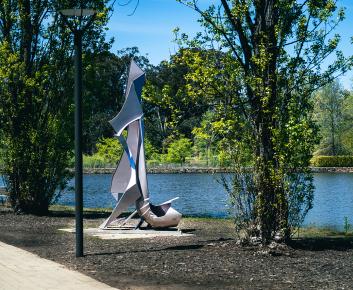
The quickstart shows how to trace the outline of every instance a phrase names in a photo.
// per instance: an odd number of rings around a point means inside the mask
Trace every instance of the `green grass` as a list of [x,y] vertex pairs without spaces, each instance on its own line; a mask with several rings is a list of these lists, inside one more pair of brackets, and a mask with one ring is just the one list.
[[[294,239],[299,238],[353,238],[353,231],[351,230],[347,233],[330,228],[322,228],[314,226],[308,226],[306,227],[300,227],[299,232],[295,232],[293,236]],[[226,223],[232,222],[232,218],[205,217],[183,216],[183,220],[191,222],[216,222],[223,221]],[[51,213],[58,215],[75,215],[75,207],[71,206],[56,205],[52,205],[49,209]],[[98,217],[107,216],[111,213],[112,209],[108,208],[84,208],[83,213],[87,216],[94,217]],[[127,216],[132,213],[124,213],[123,216]]]
[[297,238],[297,237],[304,238],[310,238],[331,237],[335,237],[339,238],[346,237],[353,237],[353,232],[349,231],[351,232],[345,233],[344,231],[340,231],[330,228],[321,228],[313,226],[307,226],[309,227],[304,227],[300,228],[299,233],[300,234],[297,233],[292,237]]
[[197,222],[198,221],[206,222],[211,221],[209,222],[214,221],[224,220],[227,221],[231,221],[234,219],[230,218],[213,217],[206,217],[208,216],[202,217],[197,217],[185,215],[183,215],[183,219],[187,219],[187,220],[192,222],[193,221]]
[[[75,207],[73,206],[55,205],[52,205],[49,207],[49,211],[62,212],[75,213]],[[108,208],[83,208],[83,212],[92,213],[111,213],[112,209]]]
[[[74,214],[75,212],[75,207],[73,206],[55,205],[51,205],[49,209],[50,212],[55,213],[70,214]],[[229,218],[205,217],[196,217],[184,216],[183,214],[183,219],[185,219],[192,222],[198,222],[196,221],[203,222],[208,222],[224,220],[226,221],[230,221],[233,219]],[[112,210],[111,208],[83,208],[84,215],[85,214],[93,214],[91,215],[98,214],[96,215],[105,214],[109,214],[113,211]],[[128,212],[123,214],[123,216],[128,216],[132,212]]]

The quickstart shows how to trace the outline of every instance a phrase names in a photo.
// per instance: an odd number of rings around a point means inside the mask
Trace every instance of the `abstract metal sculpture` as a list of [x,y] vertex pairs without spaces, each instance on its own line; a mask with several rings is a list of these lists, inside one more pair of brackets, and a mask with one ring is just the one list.
[[[123,147],[124,152],[115,172],[112,179],[111,190],[113,197],[117,200],[117,204],[109,218],[100,225],[100,229],[105,229],[120,216],[122,212],[127,211],[128,207],[135,203],[137,210],[121,223],[120,226],[125,225],[132,217],[138,213],[141,219],[136,228],[139,228],[145,220],[149,226],[156,228],[169,227],[177,226],[181,219],[181,214],[171,207],[171,202],[177,198],[168,201],[156,206],[152,205],[149,201],[149,194],[146,171],[144,145],[144,136],[143,113],[141,103],[141,94],[145,79],[145,73],[140,69],[136,63],[132,60],[131,62],[125,96],[125,101],[121,110],[110,122],[116,133],[116,135]],[[122,134],[125,129],[127,129],[127,139]]]

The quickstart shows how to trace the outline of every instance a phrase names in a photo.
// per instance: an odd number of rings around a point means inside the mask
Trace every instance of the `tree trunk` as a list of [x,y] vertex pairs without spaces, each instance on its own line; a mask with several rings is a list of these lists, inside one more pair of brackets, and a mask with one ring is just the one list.
[[279,54],[277,46],[276,25],[278,21],[278,8],[276,8],[274,0],[261,1],[257,5],[256,32],[254,38],[254,56],[260,59],[264,56],[262,50],[264,47],[266,51],[266,68],[263,67],[263,63],[257,64],[252,64],[253,71],[258,78],[261,79],[261,86],[253,88],[254,95],[251,99],[255,97],[256,101],[252,103],[253,111],[258,112],[255,121],[254,133],[258,143],[256,153],[257,158],[255,171],[257,190],[256,212],[260,229],[262,242],[264,244],[268,244],[279,231],[287,235],[288,229],[288,204],[282,184],[283,173],[282,173],[275,155],[274,144],[274,131],[277,125],[276,119],[277,87],[277,62]]

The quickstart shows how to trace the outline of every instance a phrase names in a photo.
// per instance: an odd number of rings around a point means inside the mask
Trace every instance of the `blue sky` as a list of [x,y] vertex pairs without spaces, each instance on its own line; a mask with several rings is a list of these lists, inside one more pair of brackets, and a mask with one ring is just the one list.
[[[197,13],[189,8],[173,0],[141,0],[136,12],[131,17],[130,15],[134,9],[135,4],[137,0],[133,0],[128,6],[119,6],[119,3],[123,4],[128,2],[128,0],[116,0],[114,11],[108,25],[107,38],[115,37],[115,41],[112,48],[112,52],[128,47],[137,46],[143,55],[147,55],[152,64],[157,64],[161,61],[169,58],[170,54],[174,54],[177,48],[173,41],[174,38],[173,29],[178,27],[189,35],[193,35],[200,30],[200,26],[197,21],[198,17]],[[341,35],[341,39],[340,49],[342,49],[345,55],[353,54],[353,46],[350,42],[350,37],[353,36],[353,0],[338,0],[338,5],[346,7],[346,19],[341,23],[336,32]],[[353,80],[353,73],[349,71],[346,75],[340,78],[342,83],[345,88],[352,88]],[[210,3],[217,3],[220,1],[204,0],[199,0],[200,5],[207,7]]]

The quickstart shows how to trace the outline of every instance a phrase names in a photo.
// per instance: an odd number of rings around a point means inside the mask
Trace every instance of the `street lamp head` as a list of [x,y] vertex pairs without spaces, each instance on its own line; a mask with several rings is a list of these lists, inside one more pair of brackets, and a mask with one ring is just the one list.
[[97,12],[93,9],[78,9],[74,8],[76,9],[64,9],[60,10],[60,13],[65,16],[80,16],[78,17],[87,16],[91,16],[96,14]]
[[[97,15],[97,11],[93,9],[92,9],[73,8],[75,9],[63,9],[58,11],[61,15],[64,21],[68,26],[72,32],[74,32],[77,36],[77,32],[82,32],[86,30],[91,24],[94,20],[96,15]],[[79,22],[78,20],[77,22],[74,21],[72,22],[68,19],[72,17],[78,17]],[[88,17],[86,18],[82,18],[84,17]]]

